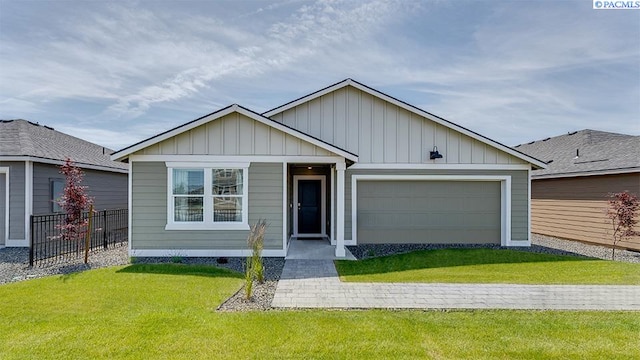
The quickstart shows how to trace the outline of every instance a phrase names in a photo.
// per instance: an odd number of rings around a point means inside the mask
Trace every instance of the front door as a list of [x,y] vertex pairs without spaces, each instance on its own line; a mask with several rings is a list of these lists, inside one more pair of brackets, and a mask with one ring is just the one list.
[[325,216],[325,188],[324,190],[325,179],[325,175],[296,175],[294,178],[295,185],[294,194],[294,232],[296,236],[301,236],[314,237],[323,236],[325,233],[323,225]]
[[298,181],[298,214],[297,221],[299,234],[322,234],[321,227],[322,212],[321,205],[321,180],[302,180],[302,179]]

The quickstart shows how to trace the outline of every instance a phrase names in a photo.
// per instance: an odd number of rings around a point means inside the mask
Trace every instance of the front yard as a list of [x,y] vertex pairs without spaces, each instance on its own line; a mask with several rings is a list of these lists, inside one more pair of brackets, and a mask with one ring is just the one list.
[[448,312],[436,311],[281,311],[225,313],[216,311],[216,307],[240,287],[242,282],[239,274],[207,266],[189,266],[176,264],[146,265],[141,264],[93,270],[64,276],[56,276],[0,286],[0,359],[65,359],[69,358],[118,359],[304,358],[517,358],[521,359],[554,358],[639,358],[640,349],[636,346],[640,332],[640,312],[471,311]]
[[554,255],[502,249],[480,249],[448,249],[415,251],[409,253],[378,257],[355,261],[336,261],[336,267],[342,281],[355,282],[411,282],[434,283],[499,283],[522,284],[598,284],[621,285],[640,285],[640,264],[612,261],[565,255]]

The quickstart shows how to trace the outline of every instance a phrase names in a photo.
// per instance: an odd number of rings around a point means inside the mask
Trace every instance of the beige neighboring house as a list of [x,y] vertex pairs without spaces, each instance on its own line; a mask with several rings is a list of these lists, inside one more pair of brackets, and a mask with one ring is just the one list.
[[83,169],[85,175],[83,184],[88,186],[88,194],[93,197],[96,210],[127,208],[127,181],[128,165],[110,160],[112,150],[60,132],[50,127],[24,120],[0,120],[0,247],[27,247],[30,243],[30,216],[55,213],[61,211],[55,200],[61,196],[65,183],[65,178],[59,171],[59,166],[63,164],[67,157],[71,158],[77,166]]
[[336,256],[345,257],[345,245],[380,243],[489,243],[507,246],[530,246],[529,215],[529,176],[531,169],[544,168],[544,163],[502,144],[355,81],[347,79],[261,114],[238,105],[232,105],[115,152],[111,159],[130,163],[130,254],[137,256],[244,256],[248,254],[246,242],[249,226],[264,217],[269,225],[265,237],[264,256],[286,256],[290,242],[310,238],[323,238],[335,247]]
[[[627,191],[640,197],[640,136],[627,135],[586,129],[568,134],[544,139],[516,146],[517,150],[535,157],[548,163],[548,168],[532,171],[532,232],[547,235],[586,242],[608,245],[612,244],[611,223],[606,214],[608,193]],[[619,243],[621,247],[640,251],[640,237],[634,237],[628,241]]]

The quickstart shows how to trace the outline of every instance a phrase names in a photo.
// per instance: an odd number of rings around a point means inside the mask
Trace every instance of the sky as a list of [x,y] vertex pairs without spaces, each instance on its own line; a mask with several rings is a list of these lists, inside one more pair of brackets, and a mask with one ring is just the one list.
[[232,104],[237,103],[260,113],[340,81],[350,78],[507,145],[515,145],[586,128],[640,135],[640,10],[594,10],[590,0],[568,1],[421,1],[405,0],[365,1],[345,0],[295,1],[18,1],[0,0],[0,119],[26,119],[78,137],[117,150]]

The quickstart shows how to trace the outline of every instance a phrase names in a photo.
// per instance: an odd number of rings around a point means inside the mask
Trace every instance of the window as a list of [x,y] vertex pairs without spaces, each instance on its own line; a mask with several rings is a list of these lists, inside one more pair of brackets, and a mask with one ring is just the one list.
[[248,164],[242,167],[220,167],[216,166],[206,167],[181,167],[188,165],[179,163],[167,163],[169,180],[168,219],[166,230],[228,229],[248,229],[247,208],[247,180]]
[[59,200],[62,196],[64,192],[65,180],[61,179],[50,179],[50,191],[51,213],[57,213],[62,212],[62,209],[58,203]]

